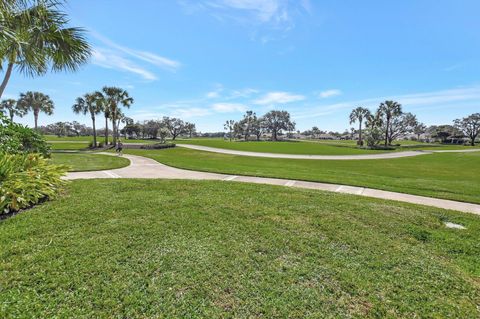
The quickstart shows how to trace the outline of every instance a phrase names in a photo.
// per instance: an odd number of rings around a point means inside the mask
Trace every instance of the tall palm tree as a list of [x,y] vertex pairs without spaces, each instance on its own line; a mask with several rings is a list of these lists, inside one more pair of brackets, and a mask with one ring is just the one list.
[[34,125],[36,131],[38,127],[38,118],[40,111],[48,115],[52,115],[54,108],[54,104],[49,96],[39,92],[34,92],[28,91],[28,92],[20,94],[20,98],[17,103],[22,108],[28,111],[33,111],[34,117]]
[[116,145],[118,135],[117,122],[120,117],[121,119],[121,107],[129,108],[134,101],[129,95],[127,91],[117,87],[109,87],[105,86],[102,90],[105,97],[105,107],[108,108],[112,122],[113,138],[113,145]]
[[0,9],[1,30],[0,35],[0,60],[6,63],[4,78],[0,85],[0,97],[2,96],[12,74],[14,67],[21,73],[27,76],[42,76],[50,70],[54,71],[75,71],[83,64],[87,62],[91,54],[91,49],[85,38],[83,29],[74,27],[67,27],[68,21],[67,15],[58,9],[61,1],[57,0],[27,1],[21,1],[3,0]]
[[386,101],[381,103],[378,110],[379,114],[384,118],[385,130],[385,146],[388,146],[389,142],[389,137],[388,139],[391,122],[395,117],[402,115],[402,111],[401,104],[397,102],[388,100]]
[[92,121],[93,131],[93,143],[94,147],[97,147],[96,124],[95,126],[96,120],[96,115],[102,112],[103,106],[101,102],[97,97],[95,93],[86,94],[82,97],[78,97],[75,103],[72,107],[73,112],[77,114],[85,114],[89,113]]
[[100,112],[103,112],[105,120],[105,126],[104,135],[105,139],[104,144],[108,146],[108,140],[109,134],[108,123],[110,116],[110,109],[108,108],[106,99],[105,95],[101,92],[97,90],[94,94],[96,103],[98,106],[100,110]]
[[371,112],[367,109],[362,107],[358,107],[354,109],[353,109],[351,113],[350,114],[350,124],[352,124],[358,121],[359,125],[359,145],[363,147],[362,130],[362,124],[364,120],[368,119],[368,118],[371,114]]
[[0,110],[2,110],[9,115],[11,121],[13,122],[14,115],[15,116],[22,117],[27,113],[25,109],[19,106],[16,100],[12,99],[5,99],[7,100],[2,100],[0,103]]

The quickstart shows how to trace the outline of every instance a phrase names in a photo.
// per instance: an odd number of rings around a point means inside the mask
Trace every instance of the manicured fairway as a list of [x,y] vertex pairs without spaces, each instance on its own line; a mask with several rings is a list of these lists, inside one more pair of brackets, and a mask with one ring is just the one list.
[[368,187],[412,194],[463,201],[475,203],[480,203],[480,152],[470,153],[444,153],[424,155],[415,157],[381,160],[341,161],[307,160],[277,159],[239,156],[177,148],[167,150],[127,150],[128,153],[146,156],[168,165],[176,167],[202,171],[217,172],[229,174],[284,178],[325,182]]
[[[49,317],[90,318],[201,317],[210,318],[243,317],[285,318],[326,317],[398,318],[429,317],[474,318],[479,316],[480,288],[478,281],[480,274],[480,220],[478,216],[361,197],[269,186],[218,182],[143,180],[115,180],[73,181],[66,196],[0,222],[0,317],[44,318]],[[448,229],[443,225],[446,220],[467,226],[466,230]]]
[[218,148],[246,151],[291,154],[324,155],[341,155],[364,154],[370,154],[383,153],[386,151],[358,149],[354,146],[347,144],[331,144],[319,143],[297,142],[280,142],[262,141],[258,142],[254,141],[244,142],[239,141],[235,142],[226,141],[222,139],[190,139],[186,140],[179,140],[175,142],[178,144],[186,144],[199,145]]
[[293,154],[318,155],[344,155],[367,154],[375,154],[395,151],[416,150],[424,150],[428,149],[432,150],[449,149],[470,149],[470,147],[455,145],[449,145],[431,144],[408,141],[401,141],[401,146],[393,150],[373,150],[357,148],[354,141],[333,141],[327,140],[323,141],[319,140],[274,142],[270,141],[251,141],[247,142],[239,141],[231,141],[220,139],[215,139],[200,138],[196,139],[177,140],[176,144],[189,144],[242,151]]
[[83,150],[88,148],[90,143],[86,142],[66,142],[60,141],[62,142],[49,143],[50,146],[52,150]]
[[127,166],[131,163],[128,159],[114,156],[104,155],[99,154],[79,153],[52,153],[51,157],[54,164],[61,164],[66,165],[70,167],[70,171],[87,171],[102,170],[119,168]]

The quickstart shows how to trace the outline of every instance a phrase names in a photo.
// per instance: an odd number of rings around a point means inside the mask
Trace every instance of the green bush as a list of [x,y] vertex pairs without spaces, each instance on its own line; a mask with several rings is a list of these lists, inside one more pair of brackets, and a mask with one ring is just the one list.
[[65,183],[61,178],[65,173],[68,167],[61,165],[51,165],[48,160],[38,154],[10,154],[0,153],[0,214],[6,214],[30,207],[42,201],[54,198],[60,193]]
[[47,157],[50,151],[49,146],[40,134],[29,128],[19,124],[12,122],[2,114],[0,114],[0,153],[16,154],[23,153],[40,153]]

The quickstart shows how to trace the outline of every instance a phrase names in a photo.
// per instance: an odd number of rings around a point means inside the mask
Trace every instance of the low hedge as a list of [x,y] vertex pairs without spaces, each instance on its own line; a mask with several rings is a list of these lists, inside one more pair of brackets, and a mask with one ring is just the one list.
[[66,172],[68,167],[61,165],[53,165],[45,158],[38,154],[10,154],[0,153],[0,216],[6,214],[10,214],[22,209],[28,208],[42,201],[54,198],[58,196],[66,182],[61,178]]
[[164,149],[173,148],[177,145],[175,144],[168,143],[170,144],[155,143],[157,144],[146,144],[141,146],[140,148],[143,149]]

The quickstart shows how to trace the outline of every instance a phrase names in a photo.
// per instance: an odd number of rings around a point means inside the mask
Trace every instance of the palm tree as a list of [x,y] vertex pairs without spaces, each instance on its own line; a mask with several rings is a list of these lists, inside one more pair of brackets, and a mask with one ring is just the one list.
[[104,144],[108,146],[108,133],[109,135],[108,128],[108,121],[110,117],[110,110],[107,106],[106,101],[107,103],[106,98],[102,92],[98,91],[97,90],[94,94],[96,103],[101,111],[99,112],[103,112],[105,120],[105,128],[104,133],[105,139]]
[[371,114],[371,112],[367,109],[362,107],[358,107],[354,109],[353,109],[351,113],[350,114],[350,124],[352,124],[358,121],[359,123],[359,141],[358,141],[360,146],[363,146],[362,131],[362,124],[365,119],[368,119]]
[[388,146],[389,142],[389,133],[391,121],[396,117],[402,114],[402,110],[401,106],[402,105],[397,102],[393,101],[385,101],[380,104],[378,111],[380,115],[384,117],[385,131],[385,146]]
[[6,63],[4,78],[0,85],[0,97],[2,96],[15,66],[21,74],[28,76],[42,76],[50,69],[54,71],[75,71],[83,64],[87,62],[91,54],[91,49],[85,38],[83,28],[67,27],[69,20],[66,14],[58,9],[61,1],[55,0],[31,1],[9,1],[2,1],[0,8],[1,31],[0,36],[0,59]]
[[129,108],[134,101],[129,95],[127,91],[117,87],[105,87],[102,89],[105,99],[105,108],[108,108],[110,119],[112,120],[113,138],[113,145],[116,145],[117,137],[118,137],[117,122],[121,117],[120,115],[121,111],[120,107],[124,107]]
[[0,110],[2,110],[9,115],[11,121],[13,122],[14,115],[15,116],[22,117],[27,113],[26,110],[19,106],[16,100],[12,99],[5,99],[7,100],[2,100],[0,103]]
[[28,92],[20,94],[20,98],[17,103],[22,108],[28,111],[31,110],[34,114],[34,126],[36,131],[38,127],[38,118],[40,111],[48,115],[52,115],[54,108],[54,104],[52,100],[51,100],[49,96],[39,92],[34,92],[28,91]]
[[95,93],[90,94],[86,94],[82,97],[78,97],[75,104],[72,107],[73,112],[77,114],[85,114],[89,113],[92,121],[93,131],[93,143],[94,147],[97,147],[96,124],[95,126],[96,115],[102,112],[102,104]]

